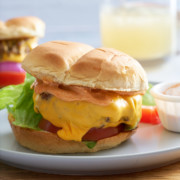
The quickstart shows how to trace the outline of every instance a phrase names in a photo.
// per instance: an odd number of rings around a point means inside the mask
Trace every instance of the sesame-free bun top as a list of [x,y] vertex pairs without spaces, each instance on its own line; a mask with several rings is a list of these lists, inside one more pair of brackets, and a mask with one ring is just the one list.
[[0,24],[0,39],[11,39],[18,38],[35,37],[42,37],[44,36],[45,28],[45,23],[40,19],[36,17],[30,16],[25,16],[23,17],[18,17],[10,19],[4,22],[1,21]]
[[39,79],[52,82],[63,82],[67,72],[69,72],[70,69],[73,64],[77,62],[78,59],[89,51],[93,49],[94,48],[90,46],[85,44],[73,42],[61,41],[52,41],[40,45],[33,49],[26,57],[22,63],[22,66],[26,71]]
[[22,64],[22,66],[26,71],[34,76],[39,79],[49,82],[53,82],[66,85],[76,85],[99,89],[116,91],[129,92],[142,92],[146,90],[148,86],[148,83],[145,71],[139,63],[131,57],[124,53],[111,48],[98,48],[94,49],[86,45],[78,43],[58,41],[53,41],[41,45],[32,50],[26,57]]

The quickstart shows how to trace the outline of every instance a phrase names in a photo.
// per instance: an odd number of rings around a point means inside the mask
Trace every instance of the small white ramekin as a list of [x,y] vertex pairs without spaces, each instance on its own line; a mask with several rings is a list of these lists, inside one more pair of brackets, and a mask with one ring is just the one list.
[[179,84],[180,82],[164,82],[166,83],[161,83],[154,86],[150,91],[155,100],[157,107],[158,113],[163,126],[168,130],[176,132],[180,132],[180,96],[167,95],[163,93],[165,90],[172,86],[176,84]]

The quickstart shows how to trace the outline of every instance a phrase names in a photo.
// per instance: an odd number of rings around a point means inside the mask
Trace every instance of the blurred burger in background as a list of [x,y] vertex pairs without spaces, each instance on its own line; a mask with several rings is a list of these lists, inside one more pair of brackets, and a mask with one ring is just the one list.
[[19,84],[23,82],[24,82],[25,77],[25,73],[23,69],[21,67],[21,63],[26,55],[35,47],[37,46],[38,42],[38,38],[44,36],[45,26],[44,22],[40,19],[36,17],[28,16],[24,17],[19,17],[10,19],[5,22],[1,21],[0,22],[0,88],[8,85],[15,84]]

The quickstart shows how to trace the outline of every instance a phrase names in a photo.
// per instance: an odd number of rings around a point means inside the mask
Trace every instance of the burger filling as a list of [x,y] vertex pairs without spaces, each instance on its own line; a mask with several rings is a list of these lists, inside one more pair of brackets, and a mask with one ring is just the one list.
[[96,134],[97,131],[102,132],[101,139],[107,137],[102,134],[109,134],[109,136],[115,135],[124,129],[124,126],[128,127],[131,129],[135,129],[141,117],[141,104],[142,102],[141,95],[127,96],[120,96],[118,93],[100,90],[93,90],[89,88],[86,88],[74,86],[61,86],[47,85],[39,81],[35,83],[34,88],[34,93],[33,98],[35,111],[40,113],[43,117],[46,120],[56,127],[57,135],[61,138],[65,140],[72,140],[77,141],[88,140],[91,134]]
[[0,61],[6,61],[6,60],[10,61],[21,62],[24,58],[32,49],[37,43],[37,39],[35,38],[22,38],[20,39],[16,39],[0,40]]

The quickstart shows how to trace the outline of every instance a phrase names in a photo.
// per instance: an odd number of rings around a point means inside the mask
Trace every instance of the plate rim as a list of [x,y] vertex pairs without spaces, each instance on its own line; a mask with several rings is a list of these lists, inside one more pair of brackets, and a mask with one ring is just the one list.
[[[84,159],[94,159],[98,160],[105,159],[109,159],[126,158],[137,157],[141,157],[153,155],[155,154],[156,155],[166,153],[173,151],[177,151],[180,150],[180,146],[177,146],[173,148],[169,148],[161,150],[148,152],[142,153],[131,154],[117,155],[100,155],[102,156],[94,155],[93,154],[93,153],[84,153],[87,154],[88,155],[81,155],[63,154],[46,154],[35,152],[36,153],[26,152],[22,152],[10,150],[5,149],[1,148],[0,149],[0,154],[2,153],[6,153],[15,155],[26,156],[33,156],[37,157],[42,158],[45,156],[47,158],[54,158],[69,159],[73,159],[77,160]],[[93,156],[88,156],[90,154]],[[30,151],[32,151],[31,149]]]

